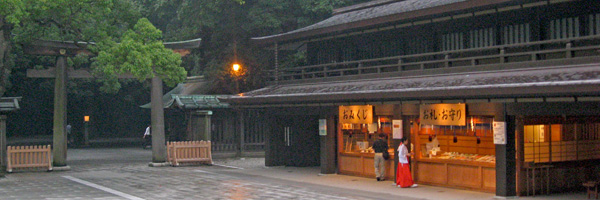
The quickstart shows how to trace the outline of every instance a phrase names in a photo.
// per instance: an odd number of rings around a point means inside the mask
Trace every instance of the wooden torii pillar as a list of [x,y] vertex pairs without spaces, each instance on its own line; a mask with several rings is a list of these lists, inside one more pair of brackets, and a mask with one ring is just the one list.
[[[53,146],[52,150],[53,158],[53,165],[56,167],[66,167],[67,151],[66,123],[67,119],[67,82],[69,78],[93,78],[88,69],[67,69],[66,61],[67,57],[74,56],[81,53],[90,54],[86,47],[88,43],[82,43],[76,44],[72,42],[46,41],[40,40],[24,46],[24,52],[33,55],[56,56],[56,67],[43,70],[27,69],[27,77],[32,78],[55,78],[54,101]],[[164,115],[162,99],[162,80],[156,76],[152,81],[151,104],[152,104],[151,121],[153,139],[152,144],[153,158],[152,162],[157,163],[162,163],[166,162],[166,154],[164,126]],[[192,49],[199,47],[201,39],[195,39],[186,41],[164,43],[165,47],[171,49],[182,56],[189,54]],[[118,78],[134,78],[127,75],[122,75]]]

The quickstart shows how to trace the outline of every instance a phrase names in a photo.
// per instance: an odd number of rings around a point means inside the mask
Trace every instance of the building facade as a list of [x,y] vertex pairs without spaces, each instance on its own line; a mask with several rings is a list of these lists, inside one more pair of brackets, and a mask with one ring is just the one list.
[[[597,164],[600,154],[600,2],[592,0],[407,0],[401,1],[381,0],[338,9],[328,19],[304,28],[276,35],[253,38],[255,44],[274,49],[271,84],[267,87],[226,99],[235,108],[259,111],[263,117],[252,120],[266,127],[266,165],[321,166],[321,172],[373,177],[373,154],[370,148],[378,133],[387,134],[392,156],[401,138],[408,138],[410,151],[416,153],[410,158],[412,175],[417,183],[490,192],[500,196],[526,195],[579,190],[583,181],[599,179],[600,168]],[[306,54],[306,66],[280,66],[280,57],[291,53]],[[388,178],[393,178],[397,157],[387,163]]]

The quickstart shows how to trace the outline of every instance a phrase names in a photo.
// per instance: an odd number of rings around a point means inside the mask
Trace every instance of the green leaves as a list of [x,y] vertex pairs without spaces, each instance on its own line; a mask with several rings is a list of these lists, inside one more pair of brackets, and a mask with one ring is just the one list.
[[120,86],[118,82],[118,76],[122,74],[129,74],[141,82],[146,80],[155,76],[159,76],[167,85],[172,86],[185,80],[187,73],[184,68],[180,66],[181,62],[181,56],[169,49],[165,48],[161,40],[162,32],[154,27],[146,18],[142,18],[137,22],[132,30],[128,30],[123,36],[120,43],[116,44],[108,44],[99,46],[100,50],[93,65],[94,72],[104,84],[101,89],[107,92],[116,92]]

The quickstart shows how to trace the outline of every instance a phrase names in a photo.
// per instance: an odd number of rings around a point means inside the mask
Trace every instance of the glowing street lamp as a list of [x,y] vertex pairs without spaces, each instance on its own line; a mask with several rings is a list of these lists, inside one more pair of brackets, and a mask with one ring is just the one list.
[[232,65],[232,68],[234,72],[238,72],[241,68],[241,66],[239,64],[235,63]]
[[239,82],[238,84],[241,74],[241,65],[236,62],[232,66],[233,73],[232,73],[234,77],[233,76],[234,80],[235,88],[235,93],[239,93]]

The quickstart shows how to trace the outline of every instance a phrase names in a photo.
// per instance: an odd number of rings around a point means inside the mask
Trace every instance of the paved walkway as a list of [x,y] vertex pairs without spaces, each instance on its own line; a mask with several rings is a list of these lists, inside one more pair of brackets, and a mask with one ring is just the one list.
[[[97,199],[101,200],[124,199],[140,200],[145,199],[271,199],[434,199],[494,199],[494,194],[427,186],[422,185],[417,188],[400,189],[392,185],[391,181],[378,182],[373,179],[340,175],[319,175],[319,168],[273,167],[264,167],[264,158],[228,159],[215,160],[214,166],[164,167],[147,167],[148,163],[151,159],[151,151],[138,148],[96,148],[92,149],[68,149],[68,161],[71,171],[35,172],[19,172],[7,174],[5,178],[0,178],[0,199],[13,200],[20,199]],[[518,199],[585,199],[583,192],[575,194],[530,197]]]

